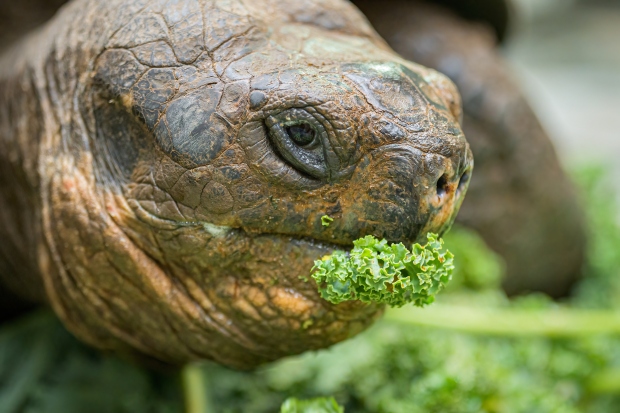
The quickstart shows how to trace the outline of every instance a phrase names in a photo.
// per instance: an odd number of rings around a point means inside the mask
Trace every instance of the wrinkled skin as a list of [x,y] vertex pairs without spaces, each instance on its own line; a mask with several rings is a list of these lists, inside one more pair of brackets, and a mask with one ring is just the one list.
[[[173,365],[205,357],[236,368],[247,368],[291,354],[324,347],[363,331],[381,312],[380,306],[349,303],[334,306],[320,299],[314,284],[299,278],[309,274],[313,261],[336,248],[348,248],[354,239],[370,234],[396,242],[422,241],[427,231],[442,233],[451,225],[467,188],[474,163],[460,127],[460,99],[453,84],[441,74],[398,57],[351,4],[344,1],[206,0],[76,1],[68,5],[45,29],[5,53],[0,62],[0,130],[2,166],[0,227],[7,242],[0,247],[3,265],[0,274],[8,288],[29,298],[47,301],[71,331],[98,348],[141,354]],[[320,222],[325,213],[335,219],[327,229]]]

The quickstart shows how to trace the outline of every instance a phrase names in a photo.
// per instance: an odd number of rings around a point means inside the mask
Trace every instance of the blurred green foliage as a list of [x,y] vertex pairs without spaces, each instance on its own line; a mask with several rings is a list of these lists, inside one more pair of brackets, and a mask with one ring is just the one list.
[[[389,311],[387,317],[359,336],[326,350],[288,358],[250,373],[238,372],[210,363],[201,368],[211,409],[202,413],[331,412],[338,408],[328,399],[301,401],[288,398],[308,399],[333,395],[347,413],[415,413],[419,412],[464,413],[606,413],[620,411],[620,337],[613,334],[587,334],[561,338],[544,335],[493,334],[471,333],[393,321]],[[86,348],[66,333],[50,314],[41,314],[0,330],[0,412],[51,412],[182,412],[181,387],[178,375],[150,372]],[[589,259],[585,277],[570,299],[560,304],[540,295],[530,295],[509,301],[497,287],[503,271],[503,264],[474,233],[456,228],[445,238],[447,247],[456,253],[454,282],[428,309],[410,308],[397,310],[419,313],[453,305],[493,311],[545,313],[549,316],[565,309],[603,309],[613,316],[620,308],[620,239],[619,210],[609,193],[608,177],[598,168],[587,168],[578,174],[591,227]],[[456,324],[463,315],[456,313],[453,320]]]
[[318,398],[306,400],[300,400],[296,398],[290,398],[285,401],[281,407],[281,413],[343,413],[344,411],[331,396],[328,398]]
[[587,276],[575,292],[575,297],[572,301],[573,305],[595,308],[620,308],[620,198],[620,194],[614,192],[616,182],[612,181],[613,177],[605,173],[605,170],[598,166],[591,166],[580,169],[575,175],[575,179],[582,190],[582,196],[588,217],[589,230],[588,261],[585,272]]
[[22,412],[30,413],[177,413],[183,410],[178,375],[154,374],[111,356],[104,356],[80,343],[63,328],[53,314],[45,312],[32,315],[17,323],[0,330],[0,413]]
[[447,291],[454,291],[464,289],[477,291],[489,289],[498,289],[505,272],[505,263],[501,257],[489,249],[481,238],[474,231],[458,226],[454,226],[451,231],[446,234],[443,239],[447,247],[454,254],[454,268],[451,281],[447,286]]

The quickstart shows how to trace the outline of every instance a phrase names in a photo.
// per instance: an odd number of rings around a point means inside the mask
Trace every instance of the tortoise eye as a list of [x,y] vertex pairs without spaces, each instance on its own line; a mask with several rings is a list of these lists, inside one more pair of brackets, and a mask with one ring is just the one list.
[[269,135],[276,151],[287,163],[300,173],[314,179],[325,180],[328,176],[328,166],[326,162],[323,143],[328,141],[325,130],[320,123],[304,110],[294,108],[274,116],[270,116],[264,121],[269,129]]
[[290,139],[297,145],[303,148],[308,149],[315,147],[319,143],[317,138],[317,134],[314,128],[309,124],[304,122],[299,124],[287,126],[285,129]]

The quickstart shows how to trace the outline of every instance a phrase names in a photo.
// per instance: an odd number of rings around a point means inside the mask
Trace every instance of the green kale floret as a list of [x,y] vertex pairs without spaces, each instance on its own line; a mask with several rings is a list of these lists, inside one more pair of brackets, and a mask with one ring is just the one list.
[[327,215],[323,215],[321,218],[321,222],[323,226],[327,227],[335,220]]
[[435,234],[429,233],[427,237],[428,241],[426,245],[414,244],[410,252],[402,243],[390,244],[385,240],[380,240],[370,235],[354,241],[354,248],[349,252],[339,251],[315,261],[312,277],[317,283],[321,297],[335,304],[351,300],[358,300],[363,302],[388,304],[393,307],[400,307],[411,302],[418,307],[433,303],[435,295],[442,289],[451,278],[453,269],[453,254],[448,251],[442,251],[443,241]]

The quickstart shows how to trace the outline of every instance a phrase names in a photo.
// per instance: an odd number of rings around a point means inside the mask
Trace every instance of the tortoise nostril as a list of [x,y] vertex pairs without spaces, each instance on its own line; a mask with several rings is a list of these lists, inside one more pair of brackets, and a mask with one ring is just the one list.
[[444,173],[439,179],[437,182],[436,187],[436,191],[438,196],[441,197],[445,195],[447,193],[448,189],[448,179],[447,177]]
[[470,170],[466,170],[462,174],[457,187],[457,191],[462,191],[466,186],[469,181],[471,173],[471,171]]

